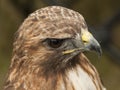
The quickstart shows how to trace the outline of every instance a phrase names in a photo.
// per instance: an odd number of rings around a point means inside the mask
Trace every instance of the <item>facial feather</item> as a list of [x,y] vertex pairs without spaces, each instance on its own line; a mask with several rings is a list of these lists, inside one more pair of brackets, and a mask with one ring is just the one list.
[[49,6],[36,11],[28,16],[20,27],[16,33],[15,40],[13,46],[13,56],[11,62],[7,79],[5,83],[5,85],[4,90],[58,90],[104,90],[104,88],[100,80],[98,73],[94,67],[84,55],[82,53],[84,52],[79,48],[81,48],[85,49],[84,42],[82,41],[81,30],[86,31],[88,32],[86,23],[82,15],[77,12],[74,11],[60,6]]

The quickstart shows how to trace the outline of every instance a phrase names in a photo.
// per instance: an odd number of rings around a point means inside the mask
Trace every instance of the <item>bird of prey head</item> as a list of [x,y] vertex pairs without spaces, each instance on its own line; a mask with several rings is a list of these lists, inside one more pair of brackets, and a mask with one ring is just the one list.
[[[50,6],[36,11],[28,16],[28,17],[23,23],[19,29],[16,33],[13,52],[13,57],[11,61],[10,70],[8,74],[8,78],[6,82],[6,88],[13,88],[11,89],[5,89],[8,90],[82,90],[75,85],[75,81],[73,80],[73,86],[68,86],[72,84],[72,80],[71,79],[69,83],[70,76],[72,74],[68,75],[69,71],[76,71],[72,73],[74,73],[78,73],[78,76],[75,76],[76,74],[72,78],[78,77],[77,78],[79,79],[79,73],[81,75],[77,69],[79,66],[79,70],[83,70],[88,75],[86,76],[88,79],[90,74],[91,81],[87,84],[87,81],[86,84],[86,89],[83,90],[89,90],[88,89],[89,88],[95,88],[90,90],[102,90],[102,85],[96,70],[90,63],[86,57],[83,54],[84,51],[95,51],[100,54],[101,54],[101,49],[99,44],[95,38],[93,36],[88,30],[87,26],[84,19],[82,15],[77,12],[74,11],[63,7],[57,6]],[[93,78],[97,80],[99,81],[94,81]],[[64,78],[69,77],[68,80]],[[94,87],[99,88],[101,89],[94,89],[96,88]],[[85,87],[81,86],[79,87],[83,88]],[[84,84],[84,79],[83,81],[81,80]],[[61,84],[61,82],[64,83],[64,84]],[[96,84],[92,86],[92,84],[94,84]],[[83,77],[85,77],[84,74]],[[81,85],[83,84],[78,84]],[[92,82],[93,79],[93,83]]]

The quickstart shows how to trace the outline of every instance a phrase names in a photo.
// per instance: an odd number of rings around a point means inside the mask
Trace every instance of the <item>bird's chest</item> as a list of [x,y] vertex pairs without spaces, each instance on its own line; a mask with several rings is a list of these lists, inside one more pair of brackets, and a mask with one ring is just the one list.
[[89,76],[87,72],[82,69],[81,67],[77,67],[76,69],[71,69],[71,70],[67,72],[66,81],[70,84],[72,85],[70,85],[73,89],[70,90],[96,90],[96,87],[93,80],[92,80],[91,76]]
[[[22,85],[19,85],[18,88],[23,88],[21,89],[24,90],[98,90],[100,89],[96,89],[96,87],[93,80],[92,80],[91,76],[89,76],[87,72],[83,70],[79,65],[77,68],[71,69],[66,72],[67,73],[62,75],[62,74],[55,76],[53,76],[49,77],[46,81],[46,78],[42,77],[36,77],[36,75],[29,75],[27,76],[26,74],[26,78],[23,81]],[[20,80],[22,80],[21,78]],[[16,89],[18,90],[20,89]]]

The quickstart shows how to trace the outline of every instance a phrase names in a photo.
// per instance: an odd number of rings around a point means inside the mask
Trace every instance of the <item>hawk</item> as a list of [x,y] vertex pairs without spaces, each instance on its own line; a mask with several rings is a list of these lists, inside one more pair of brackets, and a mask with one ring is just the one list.
[[59,6],[47,6],[49,7],[42,8],[34,12],[28,16],[28,18],[24,21],[15,35],[15,40],[13,46],[13,55],[10,66],[8,76],[7,74],[7,79],[5,83],[4,90],[105,90],[104,86],[102,84],[97,71],[87,58],[83,53],[83,52],[88,51],[95,51],[100,54],[101,54],[101,48],[98,42],[88,30],[86,23],[82,15],[79,13],[75,11]]

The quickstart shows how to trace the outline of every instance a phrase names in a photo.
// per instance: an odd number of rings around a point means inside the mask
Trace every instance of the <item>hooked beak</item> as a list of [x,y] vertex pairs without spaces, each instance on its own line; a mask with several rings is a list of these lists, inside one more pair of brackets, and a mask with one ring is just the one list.
[[82,32],[82,40],[84,44],[86,50],[90,51],[94,51],[98,53],[98,55],[100,55],[101,57],[102,52],[101,47],[97,40],[95,39],[91,33],[86,30],[87,31]]
[[61,52],[64,54],[68,54],[78,51],[82,52],[85,51],[94,51],[98,53],[98,55],[100,55],[101,57],[102,52],[100,44],[98,42],[88,30],[82,29],[81,32],[81,40],[80,37],[76,38],[74,43],[76,47],[76,48],[68,50]]

